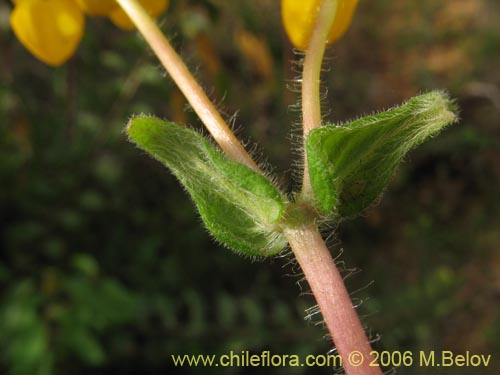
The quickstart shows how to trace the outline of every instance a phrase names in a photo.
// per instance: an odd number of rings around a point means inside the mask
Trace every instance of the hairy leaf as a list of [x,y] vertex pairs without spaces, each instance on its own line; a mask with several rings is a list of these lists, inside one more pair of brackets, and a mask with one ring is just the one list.
[[278,229],[277,224],[283,213],[284,205],[281,195],[271,182],[264,176],[239,163],[228,158],[208,142],[199,134],[194,131],[178,125],[150,117],[135,117],[130,121],[127,130],[131,140],[169,168],[191,195],[207,228],[215,238],[236,251],[252,256],[269,256],[281,251],[287,243],[284,237]]
[[368,207],[382,193],[395,169],[408,151],[458,119],[453,104],[445,93],[436,91],[413,98],[401,106],[384,112],[363,118],[341,126],[331,125],[312,130],[309,134],[306,143],[310,179],[318,209],[325,214],[334,212],[342,217],[354,216]]

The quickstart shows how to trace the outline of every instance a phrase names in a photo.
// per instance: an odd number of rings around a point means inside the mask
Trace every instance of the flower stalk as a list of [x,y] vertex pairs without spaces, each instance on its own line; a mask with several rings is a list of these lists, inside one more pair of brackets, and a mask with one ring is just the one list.
[[[349,375],[382,375],[381,370],[373,356],[371,346],[345,286],[344,282],[326,245],[314,223],[309,223],[295,228],[287,229],[285,233],[294,254],[312,290],[334,343],[342,359],[344,370]],[[338,7],[338,0],[323,0],[320,7],[318,17],[305,55],[302,78],[302,109],[304,153],[304,164],[302,194],[306,200],[313,194],[309,174],[305,142],[310,131],[321,126],[322,120],[320,94],[320,79],[322,63],[330,32],[336,16]]]
[[164,67],[186,98],[203,123],[214,139],[226,154],[235,160],[244,164],[257,171],[259,170],[258,166],[236,137],[201,87],[194,78],[178,54],[177,54],[156,24],[137,0],[117,0],[118,3],[131,19],[161,62]]
[[[304,61],[302,79],[302,109],[303,131],[303,137],[304,143],[308,134],[311,130],[320,126],[322,121],[320,97],[320,76],[322,63],[329,33],[337,14],[338,0],[323,0],[319,12],[316,24],[309,42]],[[307,163],[307,157],[305,147],[304,148],[304,166],[302,192],[305,197],[311,194],[311,187]]]

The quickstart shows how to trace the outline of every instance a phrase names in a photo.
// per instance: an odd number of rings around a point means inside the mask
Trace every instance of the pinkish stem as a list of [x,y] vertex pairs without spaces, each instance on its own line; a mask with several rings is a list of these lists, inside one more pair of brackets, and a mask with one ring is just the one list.
[[302,224],[304,225],[286,229],[285,232],[293,252],[312,290],[337,350],[341,356],[346,375],[382,375],[382,371],[372,355],[372,349],[366,334],[346,289],[342,278],[328,249],[314,224]]

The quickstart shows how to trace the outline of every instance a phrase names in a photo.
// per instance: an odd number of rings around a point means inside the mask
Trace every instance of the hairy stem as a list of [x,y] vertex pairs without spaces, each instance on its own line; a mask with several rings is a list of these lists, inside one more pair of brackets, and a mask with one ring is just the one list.
[[382,371],[371,354],[371,346],[344,284],[343,279],[338,270],[330,253],[317,229],[314,224],[305,224],[301,226],[286,229],[285,232],[293,252],[312,290],[334,343],[341,357],[345,372],[349,375],[381,375]]
[[215,140],[226,154],[233,159],[242,163],[257,171],[259,170],[258,166],[247,152],[231,130],[213,104],[191,74],[179,55],[177,54],[161,31],[137,0],[116,0],[131,19],[161,62],[166,70],[183,93],[199,117]]
[[[322,63],[329,32],[334,21],[337,11],[338,0],[323,0],[318,15],[317,21],[311,37],[305,57],[303,69],[302,84],[302,106],[303,128],[303,137],[304,143],[309,131],[321,125],[320,90],[320,76]],[[311,194],[311,188],[307,163],[307,156],[304,146],[304,168],[302,192],[306,196]]]
[[[286,236],[315,296],[331,335],[342,358],[344,367],[348,375],[381,375],[380,368],[367,366],[373,361],[370,345],[334,262],[315,225],[311,223],[285,229]],[[165,37],[137,0],[116,0],[132,20],[218,144],[228,156],[257,171],[258,167],[230,129]],[[338,0],[323,0],[318,19],[306,56],[304,65],[302,95],[304,128],[304,140],[308,132],[321,124],[321,118],[319,92],[319,78],[328,32],[335,17]],[[358,351],[365,360],[361,365],[356,366],[351,363],[349,355]],[[305,164],[303,194],[311,192],[306,162]]]

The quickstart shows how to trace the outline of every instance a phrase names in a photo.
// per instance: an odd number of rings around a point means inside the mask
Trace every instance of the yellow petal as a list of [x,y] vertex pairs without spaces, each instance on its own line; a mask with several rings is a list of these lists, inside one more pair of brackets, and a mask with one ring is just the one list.
[[41,61],[53,66],[57,66],[61,65],[71,57],[76,49],[82,37],[84,29],[84,16],[82,11],[73,0],[18,0],[11,14],[10,19],[11,26],[17,37],[28,50]]
[[[139,1],[149,14],[151,17],[156,18],[162,14],[167,8],[169,4],[169,0],[139,0]],[[110,18],[115,25],[123,29],[128,30],[133,30],[135,27],[132,21],[121,8],[122,7],[118,7],[112,11],[110,15]]]
[[76,0],[84,12],[89,15],[94,16],[108,16],[114,8],[119,7],[115,0]]
[[[299,49],[306,50],[313,31],[321,4],[321,0],[282,0],[282,20],[287,34],[293,45]],[[337,12],[331,29],[329,33],[328,42],[331,43],[343,36],[351,22],[353,15],[359,0],[338,0]]]

